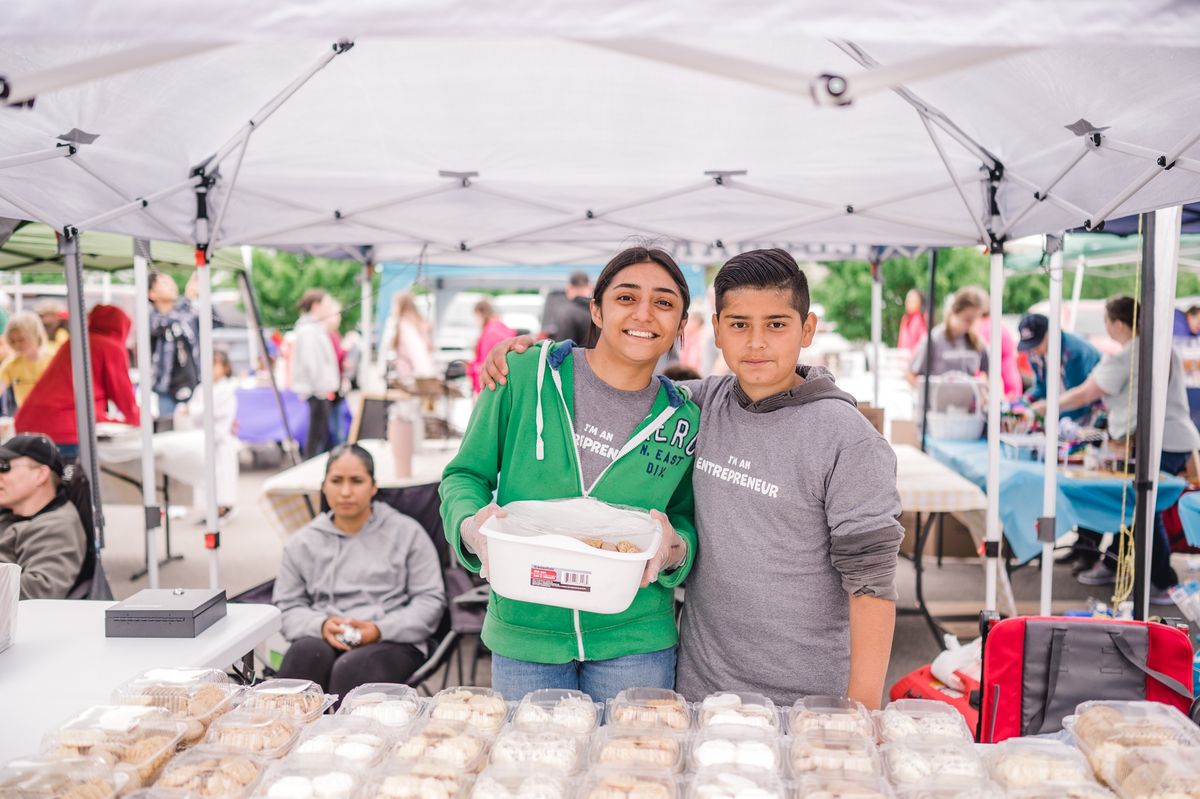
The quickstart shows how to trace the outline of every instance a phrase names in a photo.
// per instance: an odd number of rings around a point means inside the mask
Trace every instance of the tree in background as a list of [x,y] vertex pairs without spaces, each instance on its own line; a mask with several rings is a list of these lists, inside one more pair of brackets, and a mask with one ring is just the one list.
[[[346,332],[358,326],[360,315],[362,263],[352,261],[338,261],[281,251],[270,251],[255,249],[253,255],[252,281],[260,306],[263,326],[288,330],[292,328],[299,316],[297,304],[304,291],[310,288],[321,288],[333,295],[342,305],[341,331]],[[377,294],[379,277],[377,273],[373,278],[373,291]]]

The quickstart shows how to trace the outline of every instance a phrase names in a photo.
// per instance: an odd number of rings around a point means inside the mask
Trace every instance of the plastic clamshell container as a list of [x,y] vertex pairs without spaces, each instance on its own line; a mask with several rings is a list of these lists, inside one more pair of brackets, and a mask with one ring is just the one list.
[[1006,796],[1010,799],[1113,799],[1116,795],[1098,783],[1081,783],[1069,785],[1045,785],[1041,786],[1008,790]]
[[885,742],[900,742],[911,736],[930,736],[955,737],[971,743],[974,739],[961,714],[949,705],[938,701],[918,699],[901,699],[889,704],[878,715],[880,739]]
[[463,772],[475,772],[480,771],[487,753],[489,739],[476,730],[462,723],[427,719],[406,729],[391,750],[389,761],[395,763],[426,761],[434,761],[451,765]]
[[274,713],[305,722],[313,721],[321,715],[337,700],[336,696],[326,695],[318,684],[308,680],[294,679],[275,679],[265,681],[251,688],[246,693],[240,709]]
[[149,670],[117,687],[112,696],[113,703],[164,708],[171,716],[187,725],[183,739],[184,745],[189,745],[201,739],[214,718],[232,709],[242,688],[236,684],[222,671],[214,669],[176,668],[158,668]]
[[772,700],[760,694],[748,693],[723,692],[710,695],[696,706],[699,727],[720,726],[744,726],[766,731],[779,731],[781,726],[779,713]]
[[985,781],[962,779],[940,781],[933,784],[903,787],[897,791],[897,799],[1005,799],[1006,794],[994,784]]
[[22,799],[111,799],[123,790],[130,778],[126,773],[112,770],[104,760],[96,757],[30,757],[11,761],[0,768],[0,797]]
[[390,727],[403,727],[419,719],[424,711],[425,703],[414,689],[406,685],[397,683],[369,683],[354,688],[342,700],[336,715],[370,719]]
[[645,729],[660,729],[686,733],[691,728],[691,710],[683,696],[671,690],[655,688],[633,688],[622,690],[609,702],[607,712],[607,724],[614,727]]
[[186,790],[181,789],[160,787],[156,785],[152,787],[139,789],[130,793],[122,794],[122,799],[202,799],[196,793]]
[[1065,718],[1063,724],[1090,762],[1096,774],[1112,786],[1116,762],[1132,748],[1165,746],[1174,748],[1200,747],[1200,731],[1181,712],[1170,706],[1160,703],[1129,701],[1088,701],[1080,704],[1076,709],[1076,714]]
[[645,729],[634,729],[606,726],[593,735],[591,761],[594,766],[611,767],[621,769],[653,769],[679,772],[683,766],[686,739],[681,735],[661,730]]
[[[479,529],[488,538],[489,580],[495,593],[510,599],[602,614],[617,614],[629,608],[638,590],[644,567],[658,549],[662,535],[661,527],[644,511],[614,506],[587,497],[560,500],[512,502],[504,506],[509,515],[489,518]],[[589,545],[584,539],[604,540],[614,545],[629,544],[638,551],[609,551]]]
[[590,771],[580,782],[577,799],[677,799],[680,795],[678,782],[674,775],[666,771],[640,768],[598,768]]
[[799,732],[790,737],[788,761],[792,774],[798,777],[810,773],[816,773],[843,776],[881,776],[882,768],[878,751],[873,741],[860,734],[835,730],[818,731]]
[[258,798],[281,799],[306,799],[319,797],[323,799],[356,799],[362,786],[360,778],[353,770],[324,765],[316,766],[295,762],[281,762],[271,766],[251,796]]
[[893,799],[893,794],[887,782],[882,777],[839,777],[827,775],[809,774],[796,781],[797,791],[796,795],[805,799]]
[[541,772],[534,770],[491,766],[476,778],[469,794],[472,799],[572,799],[574,792],[570,781],[563,775],[550,772]]
[[854,700],[842,697],[810,696],[796,700],[788,715],[788,728],[790,733],[817,731],[838,731],[855,733],[871,738],[875,736],[874,725],[870,715],[862,704]]
[[750,769],[730,767],[724,768],[705,769],[696,773],[689,783],[687,795],[690,799],[785,799],[787,794],[783,784],[776,774],[758,769]]
[[1094,782],[1091,765],[1079,750],[1058,741],[1030,738],[1012,738],[1004,741],[991,748],[987,754],[987,761],[992,780],[1005,789],[1025,788],[1046,785],[1086,784]]
[[447,688],[430,699],[428,717],[432,720],[458,723],[462,723],[487,736],[493,736],[500,730],[508,716],[509,708],[501,694],[489,688],[469,687]]
[[1147,747],[1128,751],[1118,760],[1111,784],[1122,799],[1200,799],[1200,748],[1156,747]]
[[986,769],[973,744],[951,737],[930,737],[926,738],[910,738],[903,742],[885,744],[880,751],[888,777],[896,787],[963,778],[987,782]]
[[584,692],[562,689],[541,689],[527,694],[517,706],[513,716],[512,724],[518,728],[540,730],[552,728],[575,734],[587,735],[595,730],[603,713],[603,705],[594,702]]
[[171,758],[182,738],[185,725],[175,720],[162,708],[116,705],[92,706],[45,737],[43,744],[43,753],[71,756],[99,757],[111,766],[130,772],[128,788],[140,787],[153,781],[162,766]]
[[737,726],[713,726],[705,729],[696,734],[692,742],[691,759],[696,770],[717,767],[757,768],[772,771],[779,771],[783,761],[779,736],[774,733]]
[[361,718],[332,716],[319,719],[304,729],[290,756],[295,759],[325,759],[347,768],[369,768],[379,763],[386,755],[394,740],[385,727],[369,719]]
[[205,743],[263,756],[268,759],[281,758],[289,752],[298,738],[301,723],[297,720],[261,711],[238,710],[219,717],[211,726],[205,739]]
[[391,763],[373,772],[360,795],[363,799],[454,799],[463,796],[474,778],[447,763],[426,760],[412,763]]
[[240,799],[248,795],[267,768],[269,761],[259,756],[249,755],[234,749],[202,745],[177,756],[166,765],[154,787],[191,791],[200,796],[216,799]]
[[561,774],[573,774],[586,759],[588,739],[584,736],[574,735],[553,730],[535,731],[509,727],[502,731],[491,746],[490,761],[493,766],[504,766],[516,768],[533,768],[546,770]]

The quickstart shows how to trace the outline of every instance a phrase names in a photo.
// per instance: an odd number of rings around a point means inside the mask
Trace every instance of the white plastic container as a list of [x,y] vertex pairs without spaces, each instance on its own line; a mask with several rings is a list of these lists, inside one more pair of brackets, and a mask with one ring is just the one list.
[[17,564],[0,564],[0,652],[4,651],[15,642],[17,619],[21,569]]
[[974,739],[962,715],[950,705],[932,700],[906,698],[890,703],[879,715],[879,731],[881,740],[888,742],[904,741],[911,736],[941,736],[957,738],[972,744]]
[[419,719],[423,713],[425,704],[416,691],[409,686],[397,683],[368,683],[357,687],[350,691],[342,701],[337,715],[370,719],[391,728],[404,727]]
[[519,729],[534,730],[555,729],[577,735],[589,735],[595,730],[603,713],[604,705],[593,702],[590,697],[580,691],[560,689],[539,689],[528,694],[520,701],[513,716],[513,725]]
[[[506,505],[507,516],[490,518],[480,529],[488,539],[489,578],[493,591],[506,598],[557,607],[606,614],[622,613],[633,603],[645,565],[658,550],[663,529],[644,511],[613,506],[588,497],[547,501],[519,501]],[[584,543],[587,538],[612,545],[629,544],[638,551],[610,551]]]
[[108,763],[98,757],[29,757],[12,761],[0,767],[0,796],[27,799],[58,799],[65,796],[85,796],[97,799],[112,799],[124,788],[128,780],[128,773],[113,770]]
[[248,795],[266,770],[268,761],[260,757],[221,747],[201,746],[174,757],[165,767],[155,786],[159,788],[170,788],[191,791],[196,795],[216,799],[240,799]]

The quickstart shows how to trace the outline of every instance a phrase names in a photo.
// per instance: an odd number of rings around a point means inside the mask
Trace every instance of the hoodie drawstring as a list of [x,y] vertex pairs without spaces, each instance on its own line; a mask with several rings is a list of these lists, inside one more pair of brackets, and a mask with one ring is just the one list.
[[536,458],[539,462],[545,459],[545,452],[543,436],[544,423],[542,399],[542,392],[551,342],[547,339],[542,345],[542,350],[540,354],[536,382],[537,395],[536,406]]

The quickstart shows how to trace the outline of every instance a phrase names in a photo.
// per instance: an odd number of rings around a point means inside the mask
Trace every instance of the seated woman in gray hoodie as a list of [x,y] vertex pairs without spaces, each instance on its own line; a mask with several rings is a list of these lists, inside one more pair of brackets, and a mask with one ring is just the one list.
[[374,499],[377,490],[372,455],[355,443],[339,446],[329,454],[322,491],[331,509],[291,536],[285,546],[272,600],[282,613],[282,634],[290,643],[278,676],[313,680],[330,692],[343,696],[355,686],[371,682],[404,682],[428,656],[426,644],[440,622],[445,606],[445,592],[437,551],[425,530],[413,519]]

